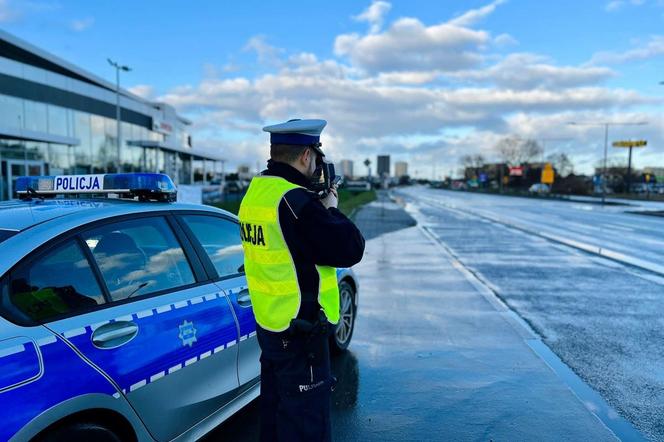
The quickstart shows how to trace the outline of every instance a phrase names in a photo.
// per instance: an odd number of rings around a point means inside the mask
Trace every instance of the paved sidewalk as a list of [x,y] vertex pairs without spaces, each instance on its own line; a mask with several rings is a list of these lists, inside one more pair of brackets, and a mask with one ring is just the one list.
[[533,338],[526,329],[519,325],[505,308],[480,292],[453,260],[418,227],[411,227],[380,236],[368,241],[364,260],[354,268],[361,283],[359,316],[349,354],[337,362],[345,373],[334,396],[333,417],[334,439],[347,441],[436,440],[518,441],[529,440],[615,440],[613,435],[530,348],[525,341]]
[[365,239],[370,240],[382,234],[398,230],[416,225],[416,221],[397,204],[390,199],[386,190],[377,190],[377,200],[360,208],[353,217],[353,220],[364,235]]

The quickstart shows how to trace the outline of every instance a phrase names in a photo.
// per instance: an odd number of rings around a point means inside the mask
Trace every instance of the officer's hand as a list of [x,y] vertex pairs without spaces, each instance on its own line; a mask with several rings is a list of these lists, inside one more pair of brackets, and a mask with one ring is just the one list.
[[336,188],[333,187],[325,198],[324,197],[321,201],[325,208],[327,209],[331,207],[337,208],[338,202],[338,194]]

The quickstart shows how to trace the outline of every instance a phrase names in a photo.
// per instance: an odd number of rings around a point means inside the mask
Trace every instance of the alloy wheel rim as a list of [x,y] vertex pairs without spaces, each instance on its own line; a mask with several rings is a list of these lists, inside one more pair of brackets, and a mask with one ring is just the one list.
[[352,331],[353,321],[352,296],[350,289],[344,287],[341,292],[340,301],[340,316],[338,325],[336,331],[336,339],[339,344],[344,345],[350,337]]

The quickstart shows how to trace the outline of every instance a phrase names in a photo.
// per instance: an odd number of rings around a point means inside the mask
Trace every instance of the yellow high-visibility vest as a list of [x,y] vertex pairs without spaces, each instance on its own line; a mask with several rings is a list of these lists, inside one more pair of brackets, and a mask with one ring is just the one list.
[[[286,192],[300,187],[280,177],[258,176],[253,178],[239,209],[240,230],[244,254],[245,273],[256,322],[264,329],[275,332],[285,331],[289,326],[291,320],[297,317],[301,304],[301,294],[293,259],[285,241],[279,222],[279,205]],[[335,267],[316,266],[319,278],[318,301],[330,323],[336,324],[339,319],[339,292]]]

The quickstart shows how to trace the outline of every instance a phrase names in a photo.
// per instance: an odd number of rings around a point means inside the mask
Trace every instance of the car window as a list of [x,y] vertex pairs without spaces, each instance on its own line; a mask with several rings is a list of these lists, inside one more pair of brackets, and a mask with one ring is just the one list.
[[121,300],[195,283],[194,276],[184,253],[166,220],[160,217],[149,217],[108,224],[87,232],[82,235],[98,265],[113,301]]
[[86,257],[76,241],[71,240],[32,260],[27,261],[12,271],[3,285],[2,308],[11,318],[23,322],[45,322],[53,318],[71,314],[106,302]]
[[210,258],[220,277],[241,273],[244,260],[242,247],[240,242],[239,227],[237,223],[219,217],[203,215],[184,215],[182,218],[198,240]]
[[19,232],[11,230],[0,229],[0,243],[14,235]]

